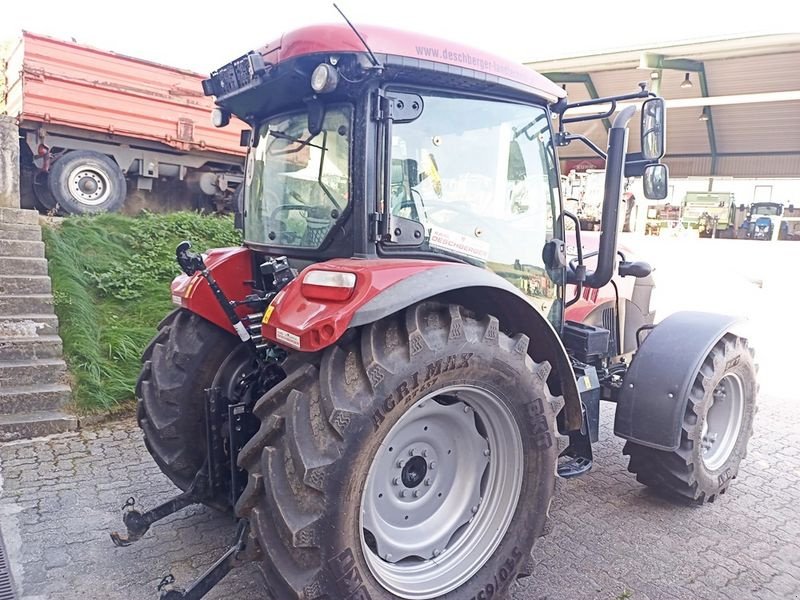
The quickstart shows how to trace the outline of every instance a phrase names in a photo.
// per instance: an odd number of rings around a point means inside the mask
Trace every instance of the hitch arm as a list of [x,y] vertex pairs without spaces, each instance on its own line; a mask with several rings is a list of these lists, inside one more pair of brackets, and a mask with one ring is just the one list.
[[207,493],[207,478],[204,467],[197,475],[192,483],[186,491],[154,508],[143,513],[134,509],[135,501],[132,497],[128,499],[123,507],[123,522],[127,530],[127,535],[122,535],[116,531],[110,534],[113,543],[119,547],[128,546],[137,541],[148,531],[151,525],[160,520],[193,504],[200,503]]
[[217,561],[186,590],[178,589],[165,590],[166,585],[174,582],[174,577],[168,576],[159,587],[160,596],[158,600],[198,600],[202,598],[213,588],[234,568],[240,563],[240,555],[245,549],[249,526],[248,522],[243,519],[239,523],[235,542]]

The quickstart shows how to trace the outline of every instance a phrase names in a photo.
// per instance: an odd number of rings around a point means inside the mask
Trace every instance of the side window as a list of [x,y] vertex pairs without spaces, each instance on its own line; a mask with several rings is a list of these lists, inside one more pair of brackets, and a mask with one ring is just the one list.
[[321,131],[313,136],[308,129],[307,113],[299,113],[274,118],[263,124],[259,131],[257,145],[251,152],[251,164],[248,168],[248,180],[246,234],[248,240],[267,244],[313,248],[319,247],[348,204],[351,126],[349,109],[331,107],[326,113]]

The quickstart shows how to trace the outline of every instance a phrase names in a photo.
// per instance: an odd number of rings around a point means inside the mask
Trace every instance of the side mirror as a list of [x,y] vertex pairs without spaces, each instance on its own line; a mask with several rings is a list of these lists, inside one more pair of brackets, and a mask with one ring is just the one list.
[[654,164],[646,167],[643,177],[643,185],[645,197],[652,200],[662,200],[666,198],[668,194],[668,169],[666,165],[662,164]]
[[663,98],[651,98],[644,102],[642,106],[641,129],[641,145],[643,158],[646,160],[659,160],[665,155],[665,142],[666,120],[665,104]]

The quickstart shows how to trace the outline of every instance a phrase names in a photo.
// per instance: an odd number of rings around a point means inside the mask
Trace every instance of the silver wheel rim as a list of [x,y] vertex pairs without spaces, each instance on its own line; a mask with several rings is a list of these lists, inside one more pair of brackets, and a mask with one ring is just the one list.
[[519,500],[524,466],[522,437],[513,415],[500,398],[491,391],[475,386],[451,386],[427,395],[412,406],[387,434],[370,467],[361,500],[361,542],[366,561],[373,575],[386,590],[401,598],[422,600],[439,597],[463,585],[488,561],[506,534]]
[[111,186],[106,173],[101,170],[83,165],[76,168],[71,171],[68,180],[68,189],[71,196],[79,203],[90,206],[97,206],[105,202],[111,194]]
[[724,465],[735,448],[742,422],[744,399],[744,388],[740,377],[732,372],[723,377],[713,391],[711,404],[702,426],[701,439],[702,458],[707,468],[713,471]]

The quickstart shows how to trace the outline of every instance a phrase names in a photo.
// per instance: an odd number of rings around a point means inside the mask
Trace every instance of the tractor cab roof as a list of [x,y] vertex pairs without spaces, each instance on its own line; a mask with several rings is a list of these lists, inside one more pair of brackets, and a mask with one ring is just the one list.
[[[565,97],[566,92],[544,76],[518,63],[453,41],[377,26],[360,26],[358,31],[380,64],[384,79],[394,81],[418,80],[454,90],[463,89],[478,92],[492,92],[533,99],[552,104]],[[253,94],[247,93],[270,80],[276,81],[290,70],[296,75],[298,68],[330,60],[336,61],[344,56],[357,57],[360,65],[366,70],[371,67],[368,50],[353,30],[344,23],[304,27],[287,33],[279,38],[215,71],[204,84],[205,94],[217,96],[217,104],[242,118],[248,119],[256,112],[263,112],[266,106],[254,111]],[[310,82],[306,77],[304,90],[293,87],[294,92],[306,97],[311,93]]]

